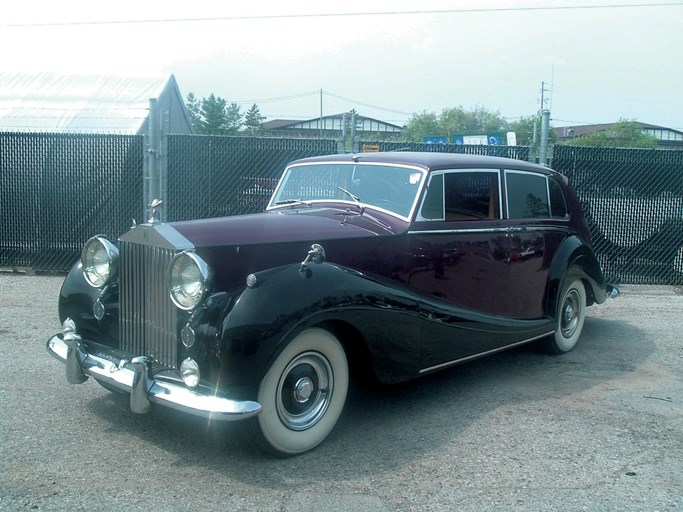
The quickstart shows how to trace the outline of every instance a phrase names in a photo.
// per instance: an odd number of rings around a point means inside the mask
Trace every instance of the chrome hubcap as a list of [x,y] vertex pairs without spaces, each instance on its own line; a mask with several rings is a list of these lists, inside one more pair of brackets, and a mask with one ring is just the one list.
[[305,352],[294,358],[284,370],[278,384],[276,408],[282,423],[291,430],[300,431],[308,429],[315,425],[324,415],[327,410],[332,396],[334,384],[333,373],[330,363],[323,355],[317,352]]
[[296,384],[294,392],[294,395],[297,402],[302,404],[307,402],[313,392],[314,388],[313,382],[308,378],[301,378]]
[[561,318],[561,327],[562,333],[565,338],[570,338],[576,330],[579,322],[580,302],[579,292],[573,289],[567,293],[564,301]]

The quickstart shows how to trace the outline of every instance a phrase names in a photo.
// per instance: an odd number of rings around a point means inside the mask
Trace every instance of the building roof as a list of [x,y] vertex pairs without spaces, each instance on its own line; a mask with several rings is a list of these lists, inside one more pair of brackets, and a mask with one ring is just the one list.
[[[321,129],[328,130],[341,130],[344,116],[347,115],[350,121],[348,114],[336,114],[305,120],[295,120],[277,119],[263,123],[263,129],[270,131],[300,130],[303,131],[308,130],[313,131]],[[400,133],[403,127],[394,124],[356,114],[357,131]]]
[[[683,144],[683,132],[675,129],[650,124],[641,122],[635,122],[642,130],[658,139],[660,145],[678,145]],[[554,128],[553,129],[559,140],[565,140],[570,139],[598,131],[604,131],[609,129],[616,123],[609,123],[607,124],[599,124],[587,125],[569,126]]]
[[174,75],[136,76],[71,75],[47,72],[43,73],[21,74],[0,73],[0,131],[7,132],[96,133],[119,134],[140,134],[146,131],[150,99],[154,97],[163,113],[168,133],[193,133]]

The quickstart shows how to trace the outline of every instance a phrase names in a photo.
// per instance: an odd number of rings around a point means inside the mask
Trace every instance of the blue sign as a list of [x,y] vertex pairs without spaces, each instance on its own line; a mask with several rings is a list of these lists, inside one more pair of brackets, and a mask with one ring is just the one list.
[[458,145],[501,145],[501,134],[482,134],[480,135],[459,135],[453,136],[452,143]]
[[446,137],[424,137],[423,139],[423,143],[432,144],[447,144],[448,142],[448,138]]

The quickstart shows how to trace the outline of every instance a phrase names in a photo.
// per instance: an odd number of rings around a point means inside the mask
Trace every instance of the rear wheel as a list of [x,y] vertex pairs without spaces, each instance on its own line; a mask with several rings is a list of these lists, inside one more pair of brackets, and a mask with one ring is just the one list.
[[261,381],[258,392],[258,402],[264,407],[261,413],[245,425],[248,436],[266,451],[279,456],[291,456],[310,450],[322,442],[330,432],[340,416],[345,403],[349,381],[349,371],[345,352],[337,338],[327,331],[319,328],[310,328],[299,334],[281,353]]
[[564,287],[560,295],[559,307],[557,316],[555,333],[548,339],[548,347],[551,352],[558,354],[569,352],[575,347],[581,334],[585,319],[586,303],[586,294],[583,282],[579,279],[573,279],[569,284]]

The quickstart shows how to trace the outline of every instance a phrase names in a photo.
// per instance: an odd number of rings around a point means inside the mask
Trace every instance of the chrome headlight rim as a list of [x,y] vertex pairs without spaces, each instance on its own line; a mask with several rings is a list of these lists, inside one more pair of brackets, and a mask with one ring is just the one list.
[[112,281],[116,276],[118,272],[118,267],[119,253],[118,248],[103,235],[97,235],[90,238],[83,247],[81,254],[81,262],[83,275],[87,283],[92,287],[101,289]]
[[[186,250],[175,255],[168,266],[168,285],[170,298],[174,305],[183,311],[191,311],[201,304],[212,288],[213,282],[213,274],[208,264],[193,250]],[[182,281],[183,277],[189,274],[193,275],[195,281]]]

